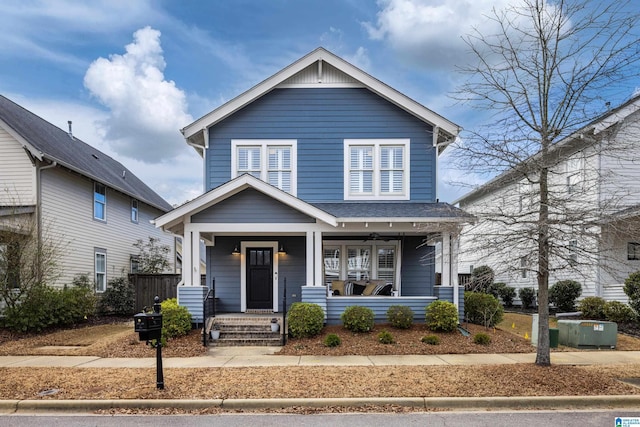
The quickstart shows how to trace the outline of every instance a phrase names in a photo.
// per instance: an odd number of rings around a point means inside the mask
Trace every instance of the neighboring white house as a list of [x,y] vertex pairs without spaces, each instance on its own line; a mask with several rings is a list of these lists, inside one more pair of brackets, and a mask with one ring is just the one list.
[[[640,96],[636,96],[619,107],[606,113],[578,131],[554,145],[549,177],[550,193],[559,200],[550,200],[552,246],[550,285],[566,278],[582,283],[582,296],[600,296],[606,299],[626,302],[627,298],[622,289],[624,279],[632,272],[640,270],[640,175]],[[539,190],[535,175],[526,176],[522,169],[515,168],[500,175],[454,202],[461,208],[477,217],[476,224],[464,226],[462,235],[458,269],[459,273],[470,273],[475,266],[487,265],[494,269],[496,276],[495,280],[517,288],[537,287],[535,240],[535,224],[539,207]]]
[[54,284],[60,286],[71,283],[74,276],[84,273],[95,279],[97,293],[106,290],[108,280],[135,270],[138,249],[132,245],[139,239],[160,238],[160,243],[171,247],[171,272],[174,272],[175,240],[173,236],[158,229],[150,223],[154,218],[172,209],[169,204],[120,163],[73,136],[70,122],[69,133],[62,130],[6,98],[0,95],[0,249],[8,250],[2,240],[3,233],[16,232],[15,223],[21,219],[33,223],[41,239],[56,241],[61,245],[60,255],[61,275]]

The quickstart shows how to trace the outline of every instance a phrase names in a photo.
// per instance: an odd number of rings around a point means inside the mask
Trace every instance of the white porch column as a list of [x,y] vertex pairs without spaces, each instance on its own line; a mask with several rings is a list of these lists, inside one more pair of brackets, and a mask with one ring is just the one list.
[[450,271],[451,277],[450,277],[453,288],[453,303],[459,308],[459,292],[458,269],[458,262],[459,242],[460,240],[459,235],[451,235],[451,256]]
[[305,285],[309,286],[313,285],[314,279],[314,232],[308,231],[306,234],[306,281]]
[[442,260],[441,283],[442,286],[452,286],[451,279],[451,238],[450,234],[446,232],[442,234],[442,254],[441,258]]
[[196,231],[192,235],[192,267],[193,275],[191,285],[196,286],[200,286],[201,282],[200,261],[200,233]]
[[184,232],[182,250],[183,248],[183,257],[182,274],[183,284],[186,286],[191,286],[192,284],[193,273],[192,262],[192,245],[193,237],[192,239],[193,232],[188,224],[185,224],[185,228]]
[[314,265],[315,269],[315,279],[313,284],[316,286],[320,286],[323,285],[323,269],[322,267],[324,262],[323,258],[322,243],[322,232],[319,231],[314,233],[315,249]]

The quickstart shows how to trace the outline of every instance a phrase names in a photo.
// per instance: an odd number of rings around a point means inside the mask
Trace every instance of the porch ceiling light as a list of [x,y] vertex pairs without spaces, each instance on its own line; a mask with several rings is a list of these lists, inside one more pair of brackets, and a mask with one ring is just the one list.
[[286,253],[285,249],[284,248],[283,244],[280,244],[278,252],[278,254],[285,255]]
[[238,250],[238,245],[236,245],[233,250],[232,253],[234,255],[239,255],[240,253],[239,248]]

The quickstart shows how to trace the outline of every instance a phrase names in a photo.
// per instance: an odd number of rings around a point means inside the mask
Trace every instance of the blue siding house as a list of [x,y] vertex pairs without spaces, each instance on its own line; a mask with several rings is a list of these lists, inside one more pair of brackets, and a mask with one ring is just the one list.
[[[374,309],[378,320],[383,320],[389,305],[410,305],[420,320],[424,319],[424,307],[438,298],[450,300],[462,310],[456,265],[459,232],[463,224],[472,220],[468,214],[437,199],[437,158],[458,134],[460,127],[324,49],[319,48],[181,130],[187,142],[202,156],[205,170],[205,194],[158,218],[155,225],[183,237],[183,279],[178,289],[179,301],[193,301],[194,295],[202,297],[214,281],[219,312],[281,312],[286,281],[286,304],[298,301],[314,302],[325,308],[328,323],[337,323],[344,308],[350,305],[366,305]],[[206,272],[200,272],[200,240],[206,242]],[[436,274],[435,244],[442,246],[440,274]],[[200,275],[206,273],[207,285],[201,286]]]

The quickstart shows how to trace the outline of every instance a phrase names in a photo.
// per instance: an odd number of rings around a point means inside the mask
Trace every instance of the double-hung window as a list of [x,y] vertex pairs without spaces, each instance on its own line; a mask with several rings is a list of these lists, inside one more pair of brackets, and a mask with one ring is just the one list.
[[344,147],[345,180],[344,196],[345,200],[371,199],[390,200],[409,200],[409,148],[410,144],[408,139],[386,139],[382,140],[372,139],[368,140],[344,140]]
[[105,221],[106,219],[106,187],[102,184],[95,182],[94,185],[94,219]]
[[131,200],[131,221],[135,223],[138,223],[139,219],[139,213],[138,200],[132,199]]
[[95,249],[95,274],[96,292],[100,293],[106,291],[106,251]]
[[399,279],[398,262],[397,256],[399,242],[394,241],[369,244],[350,241],[336,241],[323,246],[324,264],[324,283],[328,285],[334,280],[353,280],[357,281],[378,280],[383,280],[387,283],[397,284]]
[[232,179],[245,173],[250,174],[278,188],[296,196],[297,176],[296,165],[297,157],[295,140],[232,140]]
[[569,159],[566,164],[567,179],[567,192],[571,194],[575,193],[579,190],[582,181],[583,169],[583,165],[582,156]]

